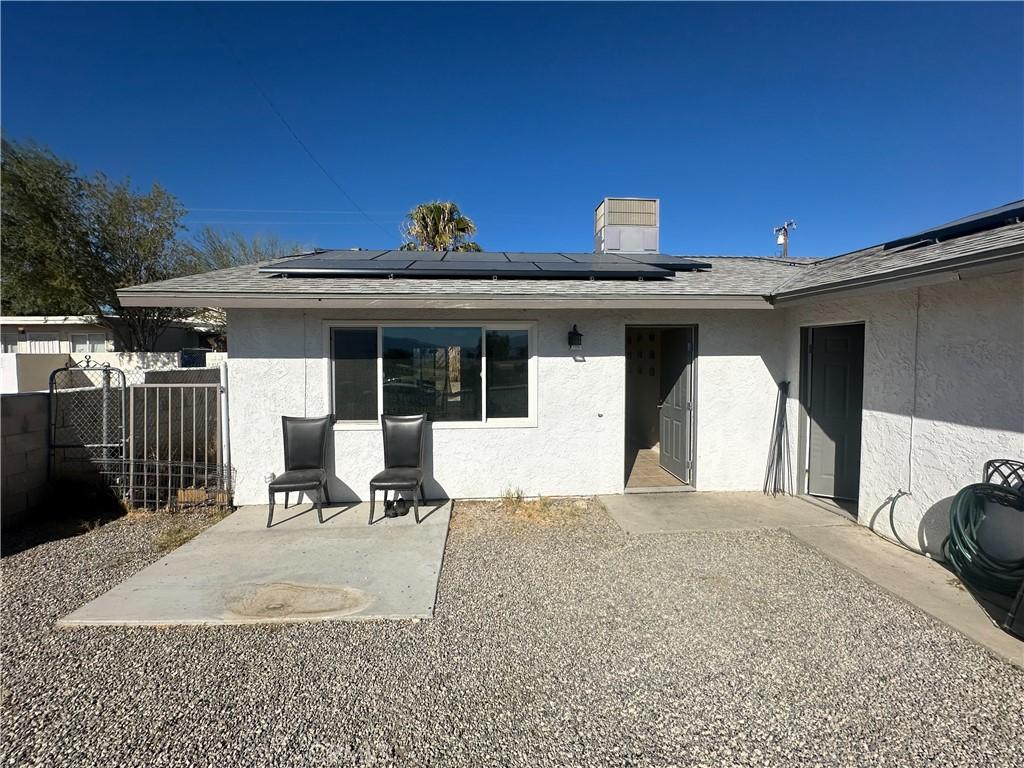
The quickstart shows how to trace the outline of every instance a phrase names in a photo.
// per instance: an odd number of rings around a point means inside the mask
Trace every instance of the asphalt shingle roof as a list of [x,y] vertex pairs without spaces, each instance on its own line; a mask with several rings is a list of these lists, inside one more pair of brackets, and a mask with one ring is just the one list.
[[337,277],[282,277],[259,272],[259,268],[269,263],[247,265],[151,283],[119,291],[124,296],[151,293],[183,293],[213,296],[226,293],[286,296],[328,295],[342,297],[377,295],[398,296],[406,295],[442,297],[473,296],[629,297],[646,296],[666,297],[707,295],[712,296],[766,296],[776,287],[807,267],[791,261],[756,257],[700,257],[688,257],[711,264],[711,270],[682,272],[670,278],[650,280],[480,279],[404,279]]
[[908,244],[888,249],[883,245],[875,246],[813,263],[793,274],[772,293],[780,296],[811,288],[838,285],[861,279],[894,276],[904,272],[955,263],[959,260],[987,253],[1018,250],[1024,255],[1024,223],[1016,223],[938,243]]
[[[727,297],[782,299],[825,290],[840,289],[988,260],[1024,257],[1024,200],[922,233],[917,242],[905,238],[823,260],[796,261],[762,257],[680,256],[703,263],[711,268],[677,273],[671,277],[655,279],[510,279],[290,276],[259,272],[271,262],[241,266],[121,289],[118,294],[130,306],[134,296],[155,303],[163,299],[194,302],[194,306],[215,305],[216,298],[228,294],[236,297],[300,299],[388,299],[535,298],[609,300]],[[961,234],[973,224],[989,227],[983,231]],[[528,254],[509,254],[522,259]]]

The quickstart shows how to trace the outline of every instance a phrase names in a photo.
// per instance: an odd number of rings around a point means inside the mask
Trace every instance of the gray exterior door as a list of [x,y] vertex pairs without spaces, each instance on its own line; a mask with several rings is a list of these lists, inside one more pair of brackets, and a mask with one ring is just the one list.
[[863,381],[864,325],[812,327],[809,338],[810,374],[808,490],[809,494],[841,499],[856,500],[858,496],[860,461]]
[[662,331],[661,354],[662,358],[661,395],[659,410],[660,466],[685,482],[691,482],[690,473],[691,418],[692,406],[692,330],[688,328],[667,328]]

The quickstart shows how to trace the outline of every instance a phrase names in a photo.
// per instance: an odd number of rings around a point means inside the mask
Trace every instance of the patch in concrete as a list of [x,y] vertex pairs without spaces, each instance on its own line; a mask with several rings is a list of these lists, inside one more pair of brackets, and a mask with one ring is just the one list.
[[227,590],[224,595],[226,611],[231,617],[256,620],[278,620],[324,618],[349,614],[365,608],[373,599],[362,591],[351,587],[284,583],[267,583],[263,584],[239,584]]

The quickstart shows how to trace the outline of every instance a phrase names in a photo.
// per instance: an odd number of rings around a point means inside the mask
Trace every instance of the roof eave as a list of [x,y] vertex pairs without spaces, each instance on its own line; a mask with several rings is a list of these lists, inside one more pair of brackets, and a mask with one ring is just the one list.
[[517,296],[476,295],[432,296],[417,294],[385,296],[322,294],[283,295],[279,293],[146,291],[125,290],[117,292],[121,305],[135,307],[212,307],[228,309],[250,308],[255,309],[319,308],[328,309],[568,309],[772,309],[768,297],[761,295],[733,295],[625,296],[573,296],[569,295]]

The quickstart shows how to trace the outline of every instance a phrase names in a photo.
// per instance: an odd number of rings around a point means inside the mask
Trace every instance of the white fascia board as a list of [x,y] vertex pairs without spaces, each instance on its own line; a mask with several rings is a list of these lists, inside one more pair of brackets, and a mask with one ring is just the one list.
[[201,307],[267,309],[308,308],[354,309],[437,309],[460,310],[491,309],[737,309],[772,309],[772,305],[763,296],[696,295],[684,296],[583,297],[535,296],[524,297],[488,296],[428,297],[424,296],[350,297],[305,295],[295,296],[218,293],[214,294],[185,293],[128,292],[118,294],[122,306],[143,307]]
[[97,317],[92,315],[65,316],[49,315],[42,316],[10,316],[0,317],[0,324],[7,325],[94,325],[98,323]]

